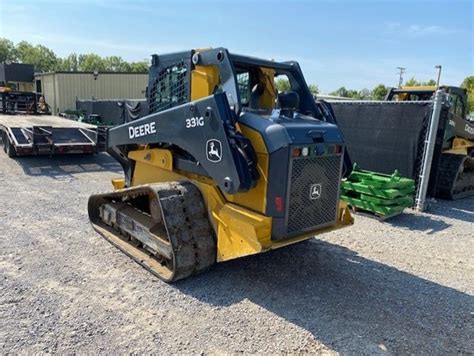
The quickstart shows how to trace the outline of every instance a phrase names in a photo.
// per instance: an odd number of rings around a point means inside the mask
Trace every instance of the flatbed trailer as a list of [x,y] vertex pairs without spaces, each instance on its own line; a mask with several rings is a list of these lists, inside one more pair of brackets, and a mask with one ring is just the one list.
[[12,115],[0,114],[0,131],[4,150],[10,157],[30,155],[84,154],[91,153],[95,153],[103,150],[105,146],[105,134],[106,128],[79,122],[57,116],[45,115]]

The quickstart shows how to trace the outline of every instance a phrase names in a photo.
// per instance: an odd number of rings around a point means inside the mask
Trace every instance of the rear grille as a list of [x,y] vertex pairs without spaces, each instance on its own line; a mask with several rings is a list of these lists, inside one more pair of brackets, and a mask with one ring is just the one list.
[[287,232],[289,235],[317,228],[319,226],[335,223],[339,196],[339,186],[342,155],[327,155],[323,156],[301,157],[292,159],[290,169],[288,206]]

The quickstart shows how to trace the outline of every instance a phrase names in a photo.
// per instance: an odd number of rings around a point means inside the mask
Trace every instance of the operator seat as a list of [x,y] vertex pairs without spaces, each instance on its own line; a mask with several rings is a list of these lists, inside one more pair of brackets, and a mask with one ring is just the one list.
[[293,118],[294,112],[298,110],[299,105],[299,101],[300,99],[298,93],[294,91],[286,91],[278,94],[278,104],[281,111],[281,115],[291,118]]

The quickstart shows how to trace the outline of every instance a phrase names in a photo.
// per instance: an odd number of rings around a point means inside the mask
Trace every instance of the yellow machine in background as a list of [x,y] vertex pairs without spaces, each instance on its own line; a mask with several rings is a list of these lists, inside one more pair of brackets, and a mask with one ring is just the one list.
[[[436,196],[449,199],[456,199],[468,196],[474,194],[474,122],[468,119],[467,112],[467,90],[463,88],[448,86],[440,86],[439,89],[443,90],[447,93],[451,105],[449,110],[447,123],[444,126],[444,133],[443,148],[440,160],[436,188]],[[393,88],[387,93],[386,100],[407,101],[430,100],[433,96],[438,87],[434,86],[406,86],[408,87]]]

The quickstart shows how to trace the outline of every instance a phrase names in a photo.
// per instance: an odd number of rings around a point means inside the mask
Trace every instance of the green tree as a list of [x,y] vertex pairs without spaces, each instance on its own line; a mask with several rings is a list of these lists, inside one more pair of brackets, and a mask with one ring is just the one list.
[[282,92],[291,90],[291,86],[287,78],[277,78],[275,82],[276,87],[279,92]]
[[422,82],[424,81],[418,81],[414,76],[407,81],[405,82],[404,86],[435,86],[436,84],[436,80],[432,79]]
[[349,97],[349,91],[343,86],[334,91],[329,93],[329,95],[344,97]]
[[38,45],[34,46],[29,43],[25,41],[20,41],[16,46],[15,50],[17,54],[17,57],[20,62],[25,63],[33,64],[35,67],[35,71],[41,72],[45,72],[52,71],[56,70],[58,65],[60,61],[57,57],[53,51],[42,45]]
[[58,66],[58,70],[67,71],[77,71],[79,70],[79,66],[78,55],[75,53],[73,53],[68,56],[60,60],[60,62]]
[[358,98],[359,92],[356,90],[348,90],[348,97],[351,98]]
[[360,98],[359,95],[363,95],[365,92],[364,93],[360,93],[356,90],[351,90],[347,89],[344,86],[328,94],[331,95],[343,97],[352,98]]
[[129,63],[129,71],[133,72],[142,73],[147,73],[149,68],[149,65],[147,61],[145,60],[143,61],[133,62]]
[[[276,78],[275,83],[276,89],[280,92],[289,91],[291,90],[291,86],[289,80],[285,78]],[[308,88],[311,93],[311,94],[316,95],[319,93],[319,87],[314,84],[310,84],[309,83]]]
[[78,57],[78,67],[80,71],[106,71],[106,64],[103,58],[96,54],[80,54]]
[[309,90],[310,91],[312,95],[316,95],[319,94],[320,90],[319,92],[319,87],[317,85],[313,84],[309,84],[308,86]]
[[474,110],[474,76],[470,76],[465,78],[461,85],[462,88],[466,88],[467,90],[468,97],[467,102],[467,112],[470,113]]
[[371,98],[374,100],[383,100],[385,97],[388,91],[388,88],[383,84],[379,84],[372,90],[371,94]]
[[371,98],[371,93],[369,89],[364,88],[355,94],[354,98],[361,100],[370,100]]
[[15,61],[17,60],[15,47],[13,42],[5,38],[0,38],[0,64],[1,62],[10,61]]
[[123,57],[115,56],[108,56],[110,57],[105,57],[103,60],[105,66],[105,70],[115,72],[126,72],[130,71],[130,64],[126,62],[121,58]]
[[416,77],[412,77],[403,84],[405,86],[417,86],[421,85],[420,82],[419,82],[414,78]]
[[148,72],[149,66],[148,61],[127,62],[121,56],[114,56],[102,57],[96,54],[79,54],[73,53],[63,58],[58,58],[53,51],[42,45],[33,45],[26,41],[22,41],[16,44],[5,38],[0,38],[0,62],[8,61],[33,64],[37,72],[58,71],[93,71],[134,72],[144,73]]
[[467,76],[463,81],[461,85],[462,88],[466,88],[469,92],[470,91],[474,90],[474,76]]

